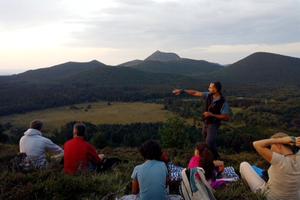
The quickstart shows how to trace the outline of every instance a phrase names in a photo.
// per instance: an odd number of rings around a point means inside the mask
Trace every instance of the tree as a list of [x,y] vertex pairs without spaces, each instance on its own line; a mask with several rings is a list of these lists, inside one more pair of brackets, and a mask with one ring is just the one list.
[[104,148],[107,144],[104,134],[100,133],[96,133],[95,136],[92,137],[91,142],[95,147],[100,149]]
[[160,130],[159,132],[161,139],[162,145],[167,148],[173,147],[180,148],[184,148],[185,146],[190,144],[188,131],[186,123],[182,118],[176,117],[172,117],[174,118],[169,118],[167,121]]
[[2,132],[4,132],[4,128],[0,123],[0,142],[3,143],[7,142],[8,140],[8,136]]

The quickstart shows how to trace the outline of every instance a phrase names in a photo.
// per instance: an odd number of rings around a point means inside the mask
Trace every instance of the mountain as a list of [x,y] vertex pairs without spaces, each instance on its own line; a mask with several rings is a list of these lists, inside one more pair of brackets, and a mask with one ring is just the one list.
[[159,61],[164,62],[180,60],[181,59],[177,54],[173,53],[162,52],[158,50],[156,51],[144,60],[147,61]]
[[223,68],[224,67],[218,64],[212,63],[202,60],[195,60],[182,58],[182,59],[174,61],[163,62],[157,61],[144,61],[144,62],[134,66],[133,67],[140,70],[148,72],[159,73],[163,73],[176,74],[188,76],[198,76],[217,71]]
[[203,60],[196,60],[184,58],[179,57],[176,53],[169,53],[158,51],[156,51],[144,60],[136,60],[130,61],[126,63],[119,65],[125,67],[130,67],[141,70],[147,72],[160,73],[177,74],[187,76],[198,76],[217,71],[223,68],[221,65]]
[[204,81],[180,75],[172,74],[155,73],[147,72],[128,67],[108,66],[96,61],[83,63],[71,62],[65,63],[51,67],[28,71],[20,74],[0,77],[0,93],[4,95],[0,99],[0,116],[15,113],[25,112],[34,110],[86,102],[101,100],[112,101],[139,101],[156,98],[161,98],[168,95],[172,95],[171,90],[176,87],[189,87],[203,85]]
[[62,80],[68,77],[70,77],[76,74],[79,74],[83,72],[107,67],[106,65],[96,60],[92,60],[94,61],[86,62],[69,62],[57,65],[50,67],[33,70],[26,71],[26,72],[11,76],[11,79],[17,81],[39,82],[45,82]]
[[131,67],[139,64],[143,62],[143,60],[139,60],[138,59],[130,61],[129,61],[121,64],[117,66]]
[[174,88],[192,88],[201,90],[206,88],[208,83],[213,80],[220,80],[225,83],[227,92],[229,89],[234,94],[242,91],[248,94],[250,89],[257,91],[263,88],[275,88],[279,86],[300,86],[300,59],[271,53],[257,52],[226,67],[205,61],[182,58],[178,60],[164,61],[145,60],[131,67],[117,66],[109,66],[95,60],[88,62],[69,62],[57,65],[51,67],[32,70],[15,75],[7,76],[0,76],[0,93],[3,94],[0,99],[0,115],[3,115],[71,104],[101,100],[112,101],[140,101],[161,98],[172,95],[170,91]]
[[34,70],[30,70],[23,73],[18,74],[9,76],[4,76],[0,77],[0,80],[4,80],[12,83],[33,84],[51,84],[58,85],[62,84],[63,86],[74,84],[76,85],[81,84],[87,84],[103,86],[109,87],[116,86],[120,87],[127,86],[142,87],[148,84],[158,84],[175,83],[178,78],[182,81],[183,79],[188,80],[189,78],[180,75],[172,74],[156,73],[148,72],[134,68],[129,67],[111,66],[106,65],[98,61],[94,60],[89,62],[69,62],[61,64],[46,68],[42,68]]
[[232,64],[220,71],[216,73],[216,77],[226,81],[230,81],[243,83],[260,84],[268,83],[278,85],[292,84],[296,84],[300,85],[300,58],[291,57],[278,54],[263,52],[256,52]]

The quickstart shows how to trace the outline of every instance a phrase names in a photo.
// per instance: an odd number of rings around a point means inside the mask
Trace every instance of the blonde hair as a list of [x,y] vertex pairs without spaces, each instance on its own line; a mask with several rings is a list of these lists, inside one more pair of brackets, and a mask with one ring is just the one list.
[[286,135],[288,134],[281,132],[277,132],[279,133],[276,133],[270,137],[273,139],[276,138],[281,138],[289,136],[290,135]]
[[[279,133],[276,133],[270,137],[273,139],[278,138],[288,137],[289,135],[285,133],[281,132],[277,132]],[[293,147],[291,145],[287,144],[281,144],[284,146],[287,148],[288,148],[292,151],[294,152]]]

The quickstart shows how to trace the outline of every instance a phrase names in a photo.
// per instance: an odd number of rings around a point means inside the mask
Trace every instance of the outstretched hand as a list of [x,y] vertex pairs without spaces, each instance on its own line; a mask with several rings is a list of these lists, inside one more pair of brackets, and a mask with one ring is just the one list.
[[181,94],[182,92],[182,90],[180,89],[175,89],[171,92],[176,96],[177,96]]

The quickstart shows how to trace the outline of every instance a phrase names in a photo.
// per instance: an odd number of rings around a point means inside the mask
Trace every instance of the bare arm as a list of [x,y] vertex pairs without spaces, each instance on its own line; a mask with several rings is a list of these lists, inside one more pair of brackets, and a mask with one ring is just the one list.
[[202,97],[204,95],[203,92],[202,92],[195,90],[186,90],[178,89],[174,89],[173,91],[173,95],[174,94],[177,96],[183,93],[185,93],[192,96],[197,97]]
[[133,180],[132,183],[132,194],[138,194],[139,192],[139,184],[137,180]]
[[230,120],[230,116],[226,114],[212,114],[212,116],[220,120],[225,121],[229,121]]
[[223,121],[229,121],[230,119],[230,115],[226,114],[214,114],[210,112],[205,112],[203,113],[204,117],[213,117]]
[[300,148],[300,137],[296,137],[296,146]]
[[288,144],[292,145],[293,143],[292,138],[288,136],[288,137],[269,139],[265,139],[253,142],[253,145],[256,150],[258,153],[259,154],[270,163],[271,163],[272,157],[273,152],[271,151],[269,147],[273,144]]

